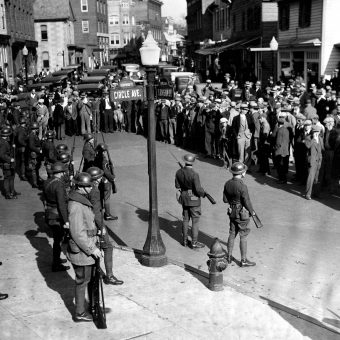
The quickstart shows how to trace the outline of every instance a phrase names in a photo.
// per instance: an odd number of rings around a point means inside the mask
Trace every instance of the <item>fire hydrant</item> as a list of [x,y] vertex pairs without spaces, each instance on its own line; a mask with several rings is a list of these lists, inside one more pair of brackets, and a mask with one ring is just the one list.
[[222,271],[227,268],[227,262],[225,258],[225,252],[222,247],[217,237],[215,239],[210,249],[210,252],[208,253],[209,259],[207,263],[209,270],[209,281],[208,288],[213,291],[219,291],[223,290],[223,275]]

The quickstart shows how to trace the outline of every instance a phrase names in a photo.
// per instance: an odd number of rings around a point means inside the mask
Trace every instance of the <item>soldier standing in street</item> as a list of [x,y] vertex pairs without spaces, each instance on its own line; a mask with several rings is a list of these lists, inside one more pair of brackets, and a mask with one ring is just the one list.
[[199,175],[193,170],[192,166],[195,160],[195,156],[188,154],[182,158],[185,162],[185,166],[176,172],[175,181],[175,187],[180,190],[180,197],[179,201],[182,205],[183,211],[183,223],[182,230],[183,242],[182,244],[185,248],[188,244],[188,234],[189,220],[192,219],[192,243],[191,245],[193,249],[199,248],[203,248],[204,244],[198,242],[199,226],[199,221],[201,214],[201,197],[205,197],[205,192],[200,183]]
[[113,274],[113,262],[112,257],[113,251],[113,247],[110,241],[106,225],[104,224],[102,211],[103,207],[100,190],[99,187],[103,179],[104,171],[96,167],[90,167],[87,171],[91,176],[93,182],[93,186],[90,195],[90,201],[93,206],[93,212],[95,216],[95,223],[100,234],[101,247],[104,253],[104,263],[106,271],[106,275],[103,280],[105,284],[118,285],[123,284],[123,281],[116,279]]
[[233,178],[226,182],[224,186],[223,197],[223,203],[229,203],[228,213],[230,220],[230,228],[228,242],[227,246],[228,252],[227,260],[229,264],[234,260],[232,254],[234,245],[234,241],[238,233],[240,237],[241,267],[255,266],[256,262],[252,262],[247,259],[247,236],[250,232],[248,225],[250,221],[250,215],[255,215],[255,213],[250,200],[247,187],[242,180],[245,176],[248,167],[241,162],[236,162],[231,166],[230,171],[233,174]]
[[94,161],[96,154],[95,148],[94,145],[95,140],[93,135],[89,133],[88,133],[84,135],[84,138],[85,142],[83,147],[82,154],[84,162],[83,168],[82,172],[86,172],[88,168],[94,165]]
[[65,229],[69,229],[69,225],[67,207],[67,198],[65,188],[62,179],[65,173],[64,163],[55,162],[51,168],[52,176],[45,181],[43,190],[45,203],[45,219],[47,223],[51,228],[53,235],[53,253],[52,272],[67,271],[70,267],[61,265],[67,261],[60,258],[61,252],[61,244],[65,233]]
[[91,275],[95,262],[95,258],[101,258],[102,254],[100,250],[96,245],[98,241],[97,233],[97,229],[94,222],[93,206],[89,200],[93,184],[91,176],[87,173],[82,172],[76,175],[73,179],[75,186],[75,190],[70,193],[68,205],[70,228],[70,238],[67,253],[68,258],[74,267],[75,275],[75,314],[73,318],[75,322],[89,322],[93,321],[92,315],[86,310],[85,301],[85,293],[91,280]]
[[31,131],[28,137],[28,145],[26,149],[27,157],[28,172],[30,173],[32,188],[38,188],[39,175],[39,171],[41,164],[41,155],[42,153],[40,140],[38,136],[39,130],[39,126],[36,122],[31,125]]
[[103,143],[98,144],[96,149],[97,153],[93,165],[104,171],[103,179],[99,187],[101,193],[101,197],[104,203],[104,210],[105,208],[104,219],[107,220],[117,220],[119,217],[111,215],[110,200],[112,190],[115,180],[115,176],[113,172],[111,172],[110,164],[104,154],[105,151],[107,151],[107,146]]
[[10,137],[12,133],[11,129],[7,128],[3,128],[0,133],[0,165],[3,171],[4,181],[3,180],[4,191],[4,195],[6,199],[16,199],[18,194],[14,189],[15,169],[15,161],[14,148],[9,142]]
[[17,155],[16,154],[18,163],[17,165],[20,178],[23,181],[27,181],[27,179],[25,175],[25,156],[27,144],[28,135],[26,126],[27,124],[26,118],[21,118],[20,121],[20,125],[16,128],[15,133],[15,140]]
[[49,179],[52,175],[52,169],[51,171],[52,164],[56,162],[58,153],[55,145],[54,144],[54,132],[52,131],[47,131],[46,134],[46,140],[43,142],[42,147],[42,154],[44,158],[45,162],[44,163],[48,177]]

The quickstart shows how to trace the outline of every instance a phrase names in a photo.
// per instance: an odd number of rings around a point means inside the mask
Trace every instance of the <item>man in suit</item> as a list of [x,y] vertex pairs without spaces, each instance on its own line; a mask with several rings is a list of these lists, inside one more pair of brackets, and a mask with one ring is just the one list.
[[112,103],[109,97],[109,92],[107,91],[103,91],[103,97],[100,102],[100,111],[102,115],[103,119],[103,130],[106,134],[108,132],[113,134],[114,130],[114,103]]
[[188,244],[188,240],[187,238],[188,234],[189,220],[192,219],[192,241],[191,245],[193,249],[203,248],[204,244],[198,242],[199,226],[199,222],[201,214],[201,197],[205,197],[205,192],[200,183],[199,175],[194,171],[192,167],[195,160],[195,156],[188,154],[183,157],[186,166],[176,171],[175,182],[175,187],[179,190],[178,197],[183,209],[183,223],[182,230],[183,242],[182,244],[185,248]]
[[244,103],[241,106],[241,110],[239,115],[234,117],[232,123],[232,128],[233,134],[236,139],[238,155],[238,161],[246,164],[246,163],[250,162],[251,158],[251,139],[255,129],[253,118],[248,112],[248,104]]
[[306,185],[305,196],[306,200],[311,200],[312,191],[314,185],[315,192],[315,196],[317,196],[319,192],[319,172],[321,167],[322,161],[322,153],[324,150],[323,140],[319,136],[321,130],[320,126],[314,125],[312,128],[312,134],[311,138],[305,138],[304,142],[308,150],[308,176]]
[[81,134],[83,135],[86,133],[91,133],[91,124],[92,106],[91,102],[89,102],[88,98],[87,98],[85,93],[82,93],[80,97],[81,99],[78,103],[77,107],[78,107],[80,119],[81,119]]
[[275,159],[274,157],[275,166],[277,170],[278,174],[278,181],[281,185],[287,183],[287,177],[289,161],[290,134],[288,129],[285,125],[285,117],[279,117],[277,125],[274,129],[273,134],[272,132],[272,137],[274,141],[274,153]]

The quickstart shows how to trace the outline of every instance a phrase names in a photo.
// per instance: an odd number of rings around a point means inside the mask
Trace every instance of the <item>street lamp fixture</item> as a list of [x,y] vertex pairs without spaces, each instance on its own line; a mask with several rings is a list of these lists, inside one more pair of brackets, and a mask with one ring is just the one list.
[[166,249],[161,237],[159,225],[157,189],[156,155],[155,130],[156,132],[155,116],[154,87],[156,71],[156,67],[159,63],[160,49],[149,30],[147,37],[140,48],[141,62],[146,67],[147,81],[148,120],[148,165],[149,187],[149,208],[148,231],[147,237],[143,248],[143,252],[141,262],[143,265],[151,267],[160,267],[167,264]]
[[276,79],[276,75],[274,74],[275,72],[274,58],[274,54],[278,49],[278,43],[274,36],[273,36],[271,41],[270,44],[270,48],[272,52],[272,74],[274,78],[275,81]]
[[28,84],[28,50],[26,46],[24,46],[22,50],[22,53],[24,57],[25,63],[25,82],[27,86]]

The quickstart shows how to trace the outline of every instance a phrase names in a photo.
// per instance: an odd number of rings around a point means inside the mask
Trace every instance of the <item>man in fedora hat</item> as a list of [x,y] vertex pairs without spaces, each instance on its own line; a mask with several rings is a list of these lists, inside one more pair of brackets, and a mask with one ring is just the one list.
[[103,130],[106,134],[108,132],[113,134],[114,130],[114,105],[111,101],[109,97],[109,92],[107,91],[103,91],[103,98],[101,99],[100,106],[100,112],[102,113],[103,121]]
[[205,191],[201,186],[198,173],[194,171],[192,167],[195,160],[195,155],[186,154],[183,158],[185,162],[185,166],[176,172],[175,181],[175,186],[180,192],[180,197],[179,201],[182,205],[183,211],[183,221],[182,230],[183,242],[182,244],[185,248],[188,244],[188,234],[189,220],[192,219],[192,241],[191,245],[193,249],[201,248],[205,245],[197,241],[199,232],[199,222],[201,214],[201,197],[205,197]]
[[240,236],[241,267],[246,267],[255,266],[256,262],[252,262],[247,259],[247,236],[250,232],[248,225],[250,221],[250,215],[255,215],[255,212],[252,206],[249,196],[247,186],[243,183],[242,178],[244,178],[247,170],[247,166],[241,162],[236,162],[231,166],[230,171],[234,177],[225,183],[223,193],[223,199],[224,203],[229,203],[228,213],[230,220],[230,228],[228,242],[227,246],[228,250],[227,260],[229,264],[234,260],[232,254],[234,245],[234,241],[238,233]]

